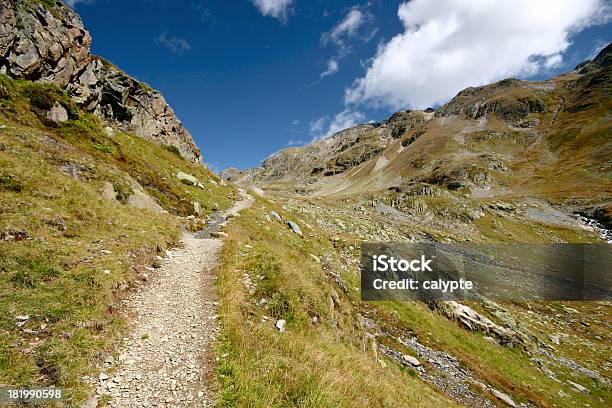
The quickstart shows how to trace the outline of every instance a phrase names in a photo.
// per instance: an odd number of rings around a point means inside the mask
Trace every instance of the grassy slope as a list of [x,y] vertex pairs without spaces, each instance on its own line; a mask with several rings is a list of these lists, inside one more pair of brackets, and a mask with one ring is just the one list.
[[[354,297],[345,296],[331,280],[322,267],[310,254],[320,254],[331,251],[331,245],[324,235],[313,235],[303,239],[289,231],[285,224],[264,221],[263,214],[276,207],[260,198],[253,209],[245,211],[227,230],[229,234],[223,252],[219,283],[223,336],[219,339],[218,352],[221,357],[218,373],[222,406],[284,407],[291,406],[311,407],[338,406],[342,407],[453,406],[452,402],[416,378],[414,371],[402,369],[388,360],[385,369],[377,362],[362,326],[358,310],[353,307]],[[287,332],[281,333],[273,326],[278,318],[287,320]],[[340,304],[332,308],[330,294],[332,289],[339,293]],[[248,287],[243,283],[246,275],[257,287]],[[262,298],[268,301],[264,307],[255,303]],[[301,227],[308,234],[311,230]]]
[[[296,358],[285,350],[287,344],[301,352],[303,343],[313,343],[320,356],[329,354],[326,337],[329,329],[343,334],[333,347],[336,355],[349,356],[345,345],[358,341],[363,333],[348,326],[311,325],[306,318],[290,323],[296,314],[312,316],[321,309],[311,304],[313,297],[322,303],[333,284],[321,276],[321,265],[312,262],[308,254],[332,253],[338,259],[342,250],[328,246],[329,233],[337,234],[356,247],[360,240],[400,241],[408,236],[418,238],[427,235],[441,241],[514,242],[600,242],[596,235],[568,224],[556,225],[523,214],[524,208],[544,208],[561,203],[569,205],[568,211],[602,207],[606,215],[610,213],[610,87],[610,67],[587,76],[568,75],[528,89],[511,82],[490,87],[489,106],[500,106],[483,127],[460,116],[432,120],[418,139],[401,152],[384,170],[375,169],[376,158],[334,177],[325,178],[319,187],[330,197],[311,201],[316,210],[304,212],[306,198],[293,196],[301,205],[287,205],[291,200],[278,199],[279,205],[266,204],[281,214],[280,201],[306,232],[316,235],[300,241],[283,226],[262,221],[263,208],[247,214],[250,225],[243,219],[231,229],[232,249],[226,249],[221,287],[226,310],[223,318],[227,336],[221,344],[221,351],[229,353],[220,377],[226,403],[260,406],[268,398],[280,405],[315,405],[319,400],[345,406],[359,394],[344,391],[329,400],[324,376],[331,370],[343,385],[355,380],[340,362],[324,358],[320,368],[312,367],[313,352]],[[514,400],[544,406],[608,406],[612,397],[610,386],[552,361],[543,360],[561,382],[551,379],[538,366],[539,354],[532,350],[514,349],[488,343],[482,333],[469,332],[419,303],[358,303],[358,292],[352,291],[347,299],[353,306],[348,322],[358,320],[355,314],[369,307],[376,312],[368,315],[393,334],[412,333],[425,345],[451,353],[482,380],[511,395]],[[609,302],[517,302],[502,305],[517,322],[555,350],[557,356],[569,358],[610,378]],[[353,204],[366,205],[370,196],[392,200],[402,197],[385,189],[403,180],[425,182],[436,188],[447,179],[484,180],[492,186],[491,197],[470,196],[467,189],[438,196],[408,195],[408,201],[424,203],[427,210],[410,212],[401,224],[372,212],[350,212]],[[280,335],[272,327],[274,319],[262,323],[261,315],[272,315],[272,310],[254,304],[263,294],[249,294],[240,282],[243,273],[266,276],[262,282],[272,282],[276,292],[289,297],[289,332]],[[359,371],[377,370],[380,381],[410,381],[409,376],[397,375],[393,363],[385,370],[372,366],[373,356],[365,352],[352,369]],[[525,128],[503,122],[521,110],[519,103],[526,98],[536,105],[521,121],[534,123]],[[265,373],[285,386],[258,399],[255,391],[266,385]],[[263,272],[247,261],[263,251],[273,258]],[[347,264],[342,276],[349,287],[359,285],[358,269]],[[266,185],[281,192],[294,192],[295,184],[284,180]],[[494,209],[499,200],[519,205],[517,212]],[[585,385],[591,392],[585,395],[572,388],[567,379]],[[377,391],[369,393],[371,405],[385,405]],[[348,227],[344,228],[304,228],[304,224],[334,226],[341,222]],[[401,351],[401,346],[391,336],[380,340]],[[560,346],[550,342],[549,335],[562,333]],[[474,304],[475,309],[498,322],[482,305]],[[333,321],[336,310],[323,314],[323,322]],[[470,219],[467,215],[475,209],[483,212],[481,218]],[[393,159],[399,140],[387,150]],[[396,395],[396,405],[412,404]],[[466,93],[468,98],[480,99],[480,94]],[[303,374],[294,365],[306,366]],[[240,326],[246,320],[252,329]],[[353,248],[352,258],[360,255]]]
[[[205,168],[185,161],[170,150],[125,133],[109,138],[95,118],[79,111],[62,91],[55,87],[0,77],[0,124],[5,126],[0,131],[0,301],[0,384],[23,385],[54,385],[69,388],[68,401],[79,401],[86,396],[86,388],[81,379],[103,353],[114,345],[125,325],[114,306],[122,291],[132,285],[145,265],[151,265],[157,252],[176,244],[180,236],[180,226],[175,215],[188,215],[194,201],[199,201],[206,212],[229,206],[233,192],[208,181],[214,177]],[[112,182],[119,198],[131,192],[127,178],[128,174],[142,185],[169,213],[159,214],[103,199],[101,193],[104,182]],[[45,120],[44,110],[56,101],[68,108],[71,120],[58,126]],[[205,190],[181,184],[175,177],[177,170],[192,174],[205,184]],[[80,178],[74,178],[60,170],[64,165],[79,168]],[[16,317],[28,315],[30,319],[20,328]]]
[[[359,291],[351,289],[360,285],[357,266],[345,260],[357,257],[359,237],[341,232],[342,244],[329,240],[338,233],[318,228],[318,221],[337,223],[339,219],[353,230],[360,230],[359,224],[375,219],[375,215],[362,215],[361,219],[344,217],[320,209],[326,205],[319,200],[316,213],[303,212],[291,205],[281,205],[260,199],[255,208],[243,214],[229,229],[230,236],[224,250],[220,286],[224,335],[219,345],[219,354],[223,356],[219,372],[223,401],[226,406],[399,406],[430,405],[433,401],[421,398],[426,395],[441,398],[437,391],[415,380],[411,374],[386,359],[387,368],[381,368],[366,343],[359,315],[367,315],[391,335],[379,337],[380,342],[405,353],[413,354],[395,340],[396,335],[416,335],[421,342],[435,349],[449,352],[485,382],[509,394],[517,402],[531,402],[539,406],[605,406],[610,397],[610,387],[559,365],[547,364],[562,381],[571,380],[587,386],[591,394],[579,393],[566,383],[558,383],[540,371],[529,350],[493,345],[484,338],[486,334],[467,331],[418,302],[359,302]],[[593,332],[602,336],[606,323],[600,309],[607,310],[605,305],[589,302],[568,305],[579,310],[583,319],[592,322],[588,332],[582,335],[573,332],[580,322],[571,323],[559,314],[562,303],[532,304],[543,322],[549,322],[545,332],[527,312],[528,304],[509,304],[505,306],[545,341],[550,333],[568,331],[591,348],[580,349],[580,356],[565,339],[558,352],[606,375],[608,371],[601,367],[609,356],[606,350],[607,336],[593,338]],[[305,235],[304,240],[290,232],[285,225],[264,220],[264,213],[276,209],[285,219],[297,221]],[[350,289],[346,296],[326,274],[326,270],[337,270]],[[341,307],[329,308],[329,293],[333,289],[340,294]],[[287,333],[280,333],[272,326],[279,317],[288,320]],[[250,293],[242,281],[245,272],[258,287]],[[328,254],[329,262],[317,263],[309,254],[320,256]],[[504,231],[492,230],[494,240],[503,240]],[[269,299],[266,307],[255,304],[262,298]],[[313,324],[310,319],[316,315],[321,323]],[[451,402],[440,400],[433,404],[445,405]],[[545,232],[562,235],[564,230]],[[602,358],[592,358],[596,349]],[[364,389],[363,376],[370,379]],[[533,240],[543,239],[539,231]],[[472,306],[486,314],[477,304]]]
[[[319,182],[305,187],[325,195],[353,197],[367,193],[383,194],[387,187],[417,181],[443,186],[450,179],[491,186],[489,194],[494,197],[521,200],[527,200],[535,196],[555,204],[563,203],[581,211],[598,209],[602,214],[597,217],[603,221],[612,213],[611,201],[612,191],[610,160],[612,145],[610,137],[611,81],[612,67],[603,66],[584,74],[569,73],[545,82],[528,84],[516,81],[504,81],[459,94],[454,100],[441,108],[448,116],[435,117],[423,127],[409,131],[387,148],[384,153],[390,161],[384,168],[376,168],[379,156],[335,176],[322,178]],[[466,118],[465,114],[449,115],[458,112],[458,105],[468,112],[483,104],[497,110],[475,120]],[[285,179],[284,183],[271,183],[270,187],[288,191],[294,190]],[[531,111],[522,118],[522,103],[530,100]],[[397,154],[399,144],[411,140],[415,136],[415,141]],[[469,194],[468,188],[459,191]]]

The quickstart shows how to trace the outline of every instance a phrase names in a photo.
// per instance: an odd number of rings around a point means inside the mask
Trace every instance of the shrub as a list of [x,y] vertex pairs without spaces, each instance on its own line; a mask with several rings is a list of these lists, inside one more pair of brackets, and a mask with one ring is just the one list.
[[179,149],[175,146],[166,144],[167,145],[163,145],[163,148],[168,151],[176,155],[181,158],[183,158]]
[[139,86],[142,91],[147,92],[154,92],[154,90],[150,85],[145,82],[139,82]]
[[0,175],[0,191],[18,192],[16,193],[21,192],[23,188],[23,185],[11,175]]
[[32,84],[31,86],[27,86],[24,90],[24,94],[29,100],[31,105],[36,108],[43,110],[47,110],[51,109],[54,104],[59,101],[61,94],[62,93],[50,86],[43,86],[36,84]]
[[113,183],[113,188],[116,194],[116,199],[120,202],[125,204],[133,193],[133,189],[128,184],[121,182],[117,182],[119,181]]
[[96,150],[106,153],[112,153],[113,151],[112,147],[110,146],[98,143],[97,142],[94,146]]

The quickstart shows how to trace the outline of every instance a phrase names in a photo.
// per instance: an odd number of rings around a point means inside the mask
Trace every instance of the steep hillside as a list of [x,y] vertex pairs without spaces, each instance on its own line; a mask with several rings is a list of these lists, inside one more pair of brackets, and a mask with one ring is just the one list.
[[[182,228],[196,230],[204,225],[206,214],[229,206],[235,197],[232,189],[218,184],[219,179],[200,165],[182,158],[176,148],[154,144],[130,133],[106,133],[102,122],[94,116],[79,109],[65,93],[55,85],[34,83],[0,76],[0,300],[0,383],[18,386],[33,385],[53,385],[68,388],[67,401],[80,401],[88,396],[81,376],[89,373],[98,358],[118,341],[118,334],[125,329],[125,320],[116,310],[117,299],[137,282],[144,281],[159,262],[156,257],[179,242]],[[70,114],[71,119],[56,123],[47,109],[61,103]],[[184,184],[177,176],[180,172],[194,176],[200,181],[195,185]]]
[[[127,131],[156,143],[175,146],[184,157],[194,162],[201,162],[201,155],[190,134],[183,126],[161,94],[145,83],[137,81],[103,58],[91,55],[89,50],[91,38],[77,14],[59,0],[8,0],[0,3],[0,72],[11,77],[56,84],[67,91],[80,108],[104,120],[107,125],[118,130]],[[57,108],[63,116],[62,106]]]
[[234,172],[228,173],[228,177],[238,180],[253,180],[259,182],[281,182],[285,181],[305,185],[312,184],[322,177],[326,177],[338,174],[367,161],[376,156],[387,148],[392,142],[411,130],[421,128],[434,112],[405,111],[396,113],[385,122],[359,125],[339,132],[330,137],[302,147],[290,148],[285,149],[263,161],[261,167],[238,174]]
[[15,386],[54,386],[66,389],[62,406],[82,406],[92,393],[85,376],[98,374],[95,366],[117,346],[127,327],[126,315],[117,309],[124,294],[148,280],[170,250],[179,244],[183,231],[201,231],[211,213],[229,207],[236,197],[235,190],[201,165],[200,151],[160,94],[89,52],[90,38],[76,13],[59,1],[8,0],[0,4],[0,384]]

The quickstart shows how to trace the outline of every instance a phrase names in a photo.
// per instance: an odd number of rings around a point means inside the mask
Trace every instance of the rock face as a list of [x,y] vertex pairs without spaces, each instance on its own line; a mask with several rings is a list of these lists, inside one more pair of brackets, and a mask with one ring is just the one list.
[[126,74],[116,67],[100,58],[90,54],[91,38],[78,15],[71,9],[59,1],[53,6],[29,0],[8,0],[0,3],[0,72],[15,78],[54,83],[65,89],[82,108],[96,115],[113,127],[128,131],[156,143],[176,146],[185,158],[194,162],[201,161],[201,155],[190,134],[183,126],[161,94]]
[[263,161],[261,168],[248,170],[239,174],[231,173],[232,178],[241,181],[293,181],[298,179],[308,184],[318,179],[344,172],[377,156],[393,142],[411,130],[422,127],[433,114],[420,111],[401,111],[396,113],[384,122],[363,124],[341,131],[329,137],[301,147],[289,148],[283,150]]
[[218,175],[222,178],[222,179],[230,181],[241,175],[242,172],[238,169],[234,167],[230,167],[225,169]]
[[88,63],[91,38],[77,14],[67,7],[60,5],[49,8],[31,1],[23,0],[9,0],[0,3],[0,52],[2,56],[1,71],[15,77],[56,83],[62,87],[66,87],[79,71]]

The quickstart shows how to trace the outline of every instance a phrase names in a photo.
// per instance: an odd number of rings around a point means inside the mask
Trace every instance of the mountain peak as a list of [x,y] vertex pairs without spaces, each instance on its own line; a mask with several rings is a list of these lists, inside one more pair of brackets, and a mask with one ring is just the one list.
[[607,46],[602,49],[594,59],[593,61],[599,64],[604,66],[608,66],[612,64],[612,43],[609,43]]

